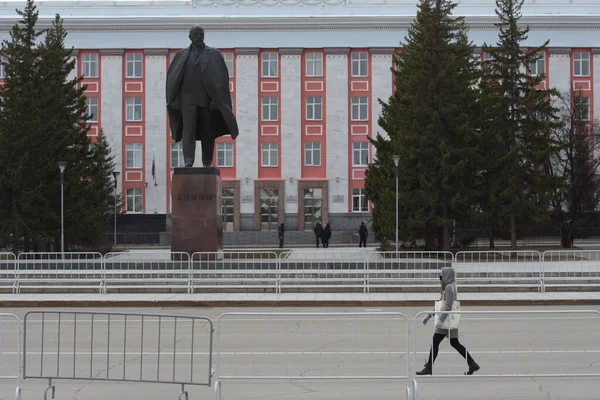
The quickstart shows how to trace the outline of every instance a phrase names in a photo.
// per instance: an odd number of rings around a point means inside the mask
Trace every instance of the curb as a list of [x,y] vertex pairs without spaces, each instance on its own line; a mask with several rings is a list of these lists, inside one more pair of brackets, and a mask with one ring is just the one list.
[[[29,300],[9,300],[0,302],[0,307],[7,308],[44,308],[53,307],[76,308],[85,308],[100,307],[104,308],[115,307],[142,307],[146,308],[159,307],[209,308],[254,307],[371,307],[375,306],[382,307],[431,307],[432,301],[428,300],[352,300],[326,301],[302,300],[298,301],[286,300],[256,300],[238,301],[216,300],[143,300],[83,300],[79,301],[67,300],[51,300],[47,301]],[[460,305],[467,306],[564,306],[600,305],[600,299],[561,299],[539,300],[462,300]]]

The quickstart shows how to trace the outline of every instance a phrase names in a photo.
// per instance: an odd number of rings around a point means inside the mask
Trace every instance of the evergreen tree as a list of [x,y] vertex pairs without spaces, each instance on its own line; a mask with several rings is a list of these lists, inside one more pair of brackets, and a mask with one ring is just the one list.
[[373,227],[381,241],[393,238],[395,222],[393,153],[400,155],[399,172],[399,187],[400,229],[403,240],[425,237],[426,248],[449,248],[449,228],[454,220],[462,220],[470,213],[476,194],[474,190],[479,160],[477,123],[478,107],[476,84],[479,76],[478,64],[473,55],[474,48],[467,38],[468,30],[463,18],[452,17],[452,11],[457,5],[447,0],[423,0],[419,3],[416,19],[410,28],[402,52],[395,55],[398,69],[394,70],[396,90],[387,102],[383,102],[379,125],[387,132],[389,139],[377,136],[372,142],[377,151],[377,160],[367,169],[365,185],[367,196],[373,203]]
[[531,73],[531,63],[536,61],[539,52],[547,46],[548,42],[532,50],[526,50],[521,46],[528,37],[529,27],[519,28],[523,0],[496,0],[496,13],[499,19],[499,39],[494,47],[484,45],[484,51],[491,56],[484,64],[484,77],[481,82],[482,101],[486,122],[482,145],[488,162],[482,173],[486,196],[480,201],[491,233],[498,222],[501,227],[510,226],[512,248],[516,248],[517,226],[518,220],[529,219],[540,220],[548,209],[553,189],[557,183],[555,179],[544,172],[544,163],[555,149],[549,133],[557,124],[556,109],[552,104],[557,92],[545,89],[541,85],[545,75]]
[[572,91],[561,96],[560,118],[561,124],[552,131],[553,138],[559,146],[559,150],[552,154],[547,164],[547,173],[562,180],[562,185],[556,187],[556,195],[552,202],[552,206],[560,224],[561,232],[561,243],[563,247],[572,247],[576,227],[583,225],[590,218],[595,214],[600,198],[600,187],[597,176],[600,165],[600,120],[589,121],[589,102],[580,91]]

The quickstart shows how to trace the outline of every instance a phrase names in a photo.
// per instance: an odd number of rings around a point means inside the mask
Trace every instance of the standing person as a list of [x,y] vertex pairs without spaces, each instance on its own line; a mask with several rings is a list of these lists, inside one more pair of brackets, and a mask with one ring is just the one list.
[[278,228],[279,245],[279,248],[283,248],[284,246],[284,237],[285,227],[285,223],[281,223]]
[[368,237],[368,231],[364,221],[363,221],[360,226],[358,232],[360,239],[359,244],[359,248],[362,247],[366,247],[366,241]]
[[[436,326],[435,332],[433,336],[433,343],[430,351],[428,360],[422,371],[416,372],[417,375],[431,375],[434,362],[438,354],[440,344],[446,336],[449,338],[452,347],[467,360],[469,369],[464,375],[471,375],[481,368],[474,360],[463,345],[459,341],[458,336],[458,329],[446,330],[448,329],[440,329],[449,314],[440,314]],[[451,311],[453,302],[457,299],[457,291],[454,268],[448,267],[444,267],[441,271],[442,273],[440,277],[441,283],[441,289],[443,305],[441,311]],[[429,314],[422,321],[425,326],[433,314]]]
[[332,233],[330,225],[330,223],[326,223],[323,234],[323,244],[324,248],[328,248],[329,246],[329,241],[331,237]]
[[317,222],[315,228],[314,227],[314,231],[316,238],[316,247],[319,248],[319,242],[322,241],[323,241],[323,235],[324,231],[323,227],[320,222]]

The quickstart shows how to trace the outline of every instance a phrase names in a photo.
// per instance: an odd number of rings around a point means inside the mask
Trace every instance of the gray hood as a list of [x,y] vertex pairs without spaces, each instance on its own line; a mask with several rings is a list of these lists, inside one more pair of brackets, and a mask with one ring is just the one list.
[[447,285],[451,284],[455,282],[455,271],[453,268],[449,267],[443,267],[441,271],[442,282],[446,285]]

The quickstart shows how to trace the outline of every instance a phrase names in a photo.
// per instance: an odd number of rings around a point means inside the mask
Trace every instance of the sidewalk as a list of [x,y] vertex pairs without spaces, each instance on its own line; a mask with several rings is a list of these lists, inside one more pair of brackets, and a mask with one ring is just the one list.
[[[59,307],[63,308],[82,307],[272,307],[276,306],[296,307],[350,307],[373,306],[387,307],[392,306],[431,306],[433,302],[439,299],[439,295],[435,293],[373,293],[369,294],[355,293],[285,293],[281,294],[243,293],[152,294],[112,294],[40,294],[0,295],[0,307]],[[600,305],[600,292],[507,293],[506,293],[461,293],[461,304],[466,306],[537,305]]]

